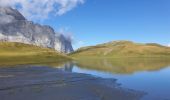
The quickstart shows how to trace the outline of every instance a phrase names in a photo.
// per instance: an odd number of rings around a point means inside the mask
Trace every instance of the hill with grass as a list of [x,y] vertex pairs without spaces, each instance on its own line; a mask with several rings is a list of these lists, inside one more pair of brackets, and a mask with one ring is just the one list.
[[115,41],[111,42],[97,45],[95,46],[83,47],[72,53],[70,55],[74,57],[116,57],[114,58],[119,57],[170,57],[170,47],[167,47],[159,44],[153,43],[148,43],[144,44],[140,43],[136,43],[129,41]]
[[37,46],[22,43],[10,42],[0,42],[0,65],[7,65],[24,64],[28,64],[49,63],[55,62],[55,63],[69,60],[72,59],[64,54],[60,53],[53,49],[45,48]]

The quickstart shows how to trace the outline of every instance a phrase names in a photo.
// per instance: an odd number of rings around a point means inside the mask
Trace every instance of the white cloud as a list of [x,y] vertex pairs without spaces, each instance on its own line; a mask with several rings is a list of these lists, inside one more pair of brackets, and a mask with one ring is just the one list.
[[77,45],[84,45],[86,43],[83,41],[79,40],[78,42],[77,40]]
[[58,29],[57,32],[60,33],[55,35],[57,35],[61,34],[65,36],[66,39],[70,41],[73,45],[74,49],[78,49],[80,47],[85,44],[85,42],[76,38],[75,36],[74,38],[74,34],[71,32],[70,31],[70,27],[66,26],[68,27],[63,27]]
[[57,31],[58,34],[55,35],[59,35],[62,34],[65,38],[71,42],[75,41],[74,40],[74,37],[72,31],[71,33],[69,29],[71,28],[67,27],[61,27],[63,28],[59,28]]
[[170,43],[166,46],[170,47]]
[[75,50],[85,45],[85,42],[81,40],[75,40],[77,41],[74,40],[72,44],[73,44],[73,47]]
[[79,4],[83,4],[84,2],[84,0],[0,0],[0,6],[11,6],[11,7],[19,9],[19,10],[23,15],[29,19],[44,19],[48,18],[49,14],[52,13],[56,13],[53,15],[58,15],[58,16],[62,15],[76,7]]

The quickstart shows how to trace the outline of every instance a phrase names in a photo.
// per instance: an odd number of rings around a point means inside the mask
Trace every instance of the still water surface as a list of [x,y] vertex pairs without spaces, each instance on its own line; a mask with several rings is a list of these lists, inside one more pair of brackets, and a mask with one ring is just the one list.
[[[144,58],[139,59],[133,58],[135,59],[82,59],[74,62],[70,62],[63,65],[47,64],[48,67],[52,67],[61,70],[72,72],[89,74],[94,76],[97,77],[108,78],[112,78],[117,79],[117,82],[121,84],[122,87],[135,90],[140,91],[147,93],[141,100],[170,100],[170,60],[169,60],[165,58],[143,59]],[[4,72],[9,75],[14,72],[17,71],[18,74],[26,74],[22,72],[27,72],[27,71],[31,74],[32,71],[37,73],[41,73],[42,72],[41,67],[37,67],[36,69],[32,69],[25,71],[26,70],[21,68],[23,67],[15,67],[16,70],[11,70],[11,68],[6,68],[5,66],[5,71],[1,67],[0,71]],[[29,65],[23,65],[26,66],[31,66]],[[6,77],[1,77],[4,78]]]
[[168,60],[162,59],[154,59],[150,60],[146,59],[132,60],[117,60],[117,61],[110,59],[100,59],[96,60],[92,59],[90,59],[86,60],[78,61],[77,64],[67,64],[65,65],[65,69],[68,71],[90,74],[96,76],[106,78],[116,78],[118,83],[120,83],[122,86],[123,87],[132,89],[137,90],[143,91],[147,93],[142,99],[143,100],[170,100],[170,63]]

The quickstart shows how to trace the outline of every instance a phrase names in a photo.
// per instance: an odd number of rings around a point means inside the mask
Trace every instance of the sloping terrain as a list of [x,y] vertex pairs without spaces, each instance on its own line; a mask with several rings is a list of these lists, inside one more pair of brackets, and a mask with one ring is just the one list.
[[26,64],[43,63],[56,62],[60,62],[68,60],[70,60],[70,58],[63,54],[59,53],[53,49],[39,47],[37,46],[20,43],[10,42],[0,42],[0,65],[5,65]]
[[112,41],[114,42],[104,43],[106,44],[101,44],[94,46],[84,47],[79,49],[71,54],[71,56],[76,57],[155,57],[170,56],[170,47],[163,46],[155,43],[142,44],[138,43],[134,43],[130,41]]

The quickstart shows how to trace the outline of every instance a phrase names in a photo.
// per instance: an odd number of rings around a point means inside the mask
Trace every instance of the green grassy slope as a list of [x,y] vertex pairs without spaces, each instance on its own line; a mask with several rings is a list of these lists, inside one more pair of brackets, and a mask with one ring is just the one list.
[[84,47],[79,49],[70,55],[74,57],[165,57],[170,56],[170,47],[168,47],[153,43],[143,44],[138,43],[134,43],[130,41],[112,41],[114,42],[104,43],[106,44],[101,44],[94,46]]
[[59,53],[52,49],[46,48],[44,48],[36,46],[20,43],[4,42],[0,42],[0,65],[7,65],[24,64],[39,64],[37,63],[43,64],[53,62],[61,62],[66,61],[71,59],[71,58],[63,54]]

